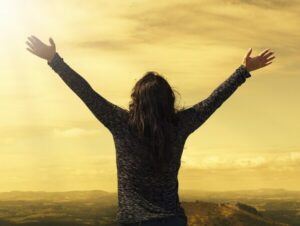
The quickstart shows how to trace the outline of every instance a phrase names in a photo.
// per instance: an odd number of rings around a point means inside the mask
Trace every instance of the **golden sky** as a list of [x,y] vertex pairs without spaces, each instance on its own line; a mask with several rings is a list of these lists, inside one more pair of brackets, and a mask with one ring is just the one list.
[[110,133],[92,114],[76,95],[72,92],[46,63],[26,50],[27,36],[34,35],[48,43],[49,36],[54,39],[58,52],[70,66],[84,77],[96,91],[115,104],[128,108],[131,88],[144,72],[154,70],[164,75],[175,89],[181,94],[176,101],[179,106],[190,106],[205,98],[239,66],[244,55],[250,46],[256,54],[268,47],[276,52],[277,58],[272,65],[259,71],[251,72],[252,76],[196,131],[188,138],[182,159],[182,167],[179,175],[180,189],[221,190],[272,188],[300,189],[300,118],[300,88],[299,46],[300,42],[300,2],[296,0],[193,0],[189,1],[117,0],[108,1],[100,0],[81,1],[77,0],[60,1],[32,0],[0,0],[1,57],[0,110],[0,191],[21,190],[37,190],[56,191],[101,189],[109,191],[116,191],[117,182],[114,144]]

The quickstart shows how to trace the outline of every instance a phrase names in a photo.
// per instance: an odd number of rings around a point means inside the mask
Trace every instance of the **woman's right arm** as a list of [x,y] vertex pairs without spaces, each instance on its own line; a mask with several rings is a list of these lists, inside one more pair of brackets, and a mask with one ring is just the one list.
[[221,84],[205,99],[199,102],[188,108],[178,112],[179,117],[180,121],[180,128],[185,136],[187,136],[193,132],[203,124],[242,84],[251,76],[250,72],[266,66],[273,62],[270,61],[274,59],[273,53],[266,50],[256,57],[252,58],[250,56],[252,49],[250,49],[244,58],[243,64],[238,67],[229,78],[228,78]]

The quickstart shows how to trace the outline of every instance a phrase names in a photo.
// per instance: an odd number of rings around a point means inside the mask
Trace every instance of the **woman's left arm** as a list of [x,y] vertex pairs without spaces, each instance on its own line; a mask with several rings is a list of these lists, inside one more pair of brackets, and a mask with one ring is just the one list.
[[110,102],[102,96],[96,92],[86,80],[75,71],[66,63],[65,63],[63,58],[56,52],[53,58],[49,61],[47,63],[60,77],[65,83],[85,104],[91,111],[98,120],[106,127],[111,130],[113,129],[121,123],[123,117],[126,112],[126,110]]
[[27,50],[33,54],[43,59],[47,60],[48,65],[52,68],[71,89],[85,104],[91,111],[99,121],[103,123],[110,131],[114,130],[117,131],[122,122],[123,118],[127,112],[126,110],[110,102],[96,92],[89,84],[85,79],[72,69],[69,65],[65,63],[63,59],[56,51],[56,46],[52,38],[49,38],[50,45],[47,45],[40,40],[36,37],[32,35],[33,36],[28,37],[28,41],[26,43],[28,46]]

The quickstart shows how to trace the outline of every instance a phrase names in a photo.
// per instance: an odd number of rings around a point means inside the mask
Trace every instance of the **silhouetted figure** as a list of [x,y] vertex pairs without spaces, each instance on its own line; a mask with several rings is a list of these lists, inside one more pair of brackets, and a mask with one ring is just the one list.
[[252,49],[250,49],[244,58],[243,63],[234,71],[232,75],[220,85],[205,99],[188,108],[184,108],[179,110],[174,108],[175,98],[173,90],[165,78],[154,71],[147,72],[135,85],[131,94],[132,99],[129,105],[129,110],[124,109],[110,102],[98,93],[76,72],[65,63],[63,59],[57,52],[53,39],[49,39],[51,46],[46,45],[32,35],[27,42],[29,46],[28,50],[34,54],[46,60],[48,64],[88,107],[94,115],[113,135],[116,151],[118,183],[118,210],[116,220],[122,225],[152,225],[187,226],[187,218],[179,200],[177,175],[181,164],[181,158],[185,142],[188,136],[198,128],[233,94],[235,90],[251,76],[249,72],[269,65],[274,58],[273,52],[266,50],[254,58],[250,57]]

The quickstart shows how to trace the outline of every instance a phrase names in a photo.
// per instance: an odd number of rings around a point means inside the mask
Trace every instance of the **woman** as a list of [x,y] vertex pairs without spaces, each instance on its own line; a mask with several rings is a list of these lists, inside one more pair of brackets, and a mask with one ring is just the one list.
[[50,45],[43,44],[36,36],[31,36],[27,42],[28,46],[27,50],[43,59],[47,60],[48,64],[85,104],[99,121],[110,131],[113,136],[116,150],[118,183],[118,209],[116,219],[121,226],[130,225],[152,225],[187,226],[187,218],[179,200],[178,191],[178,181],[177,177],[181,162],[181,157],[185,142],[188,136],[201,126],[224,101],[247,79],[252,75],[248,72],[270,65],[275,57],[268,49],[255,57],[251,57],[251,48],[244,58],[242,64],[235,70],[231,76],[220,85],[205,99],[188,108],[178,110],[174,108],[175,98],[174,92],[164,77],[153,71],[147,72],[135,85],[132,90],[129,110],[124,109],[110,102],[94,90],[82,77],[66,64],[61,56],[57,53],[54,41],[50,38]]

